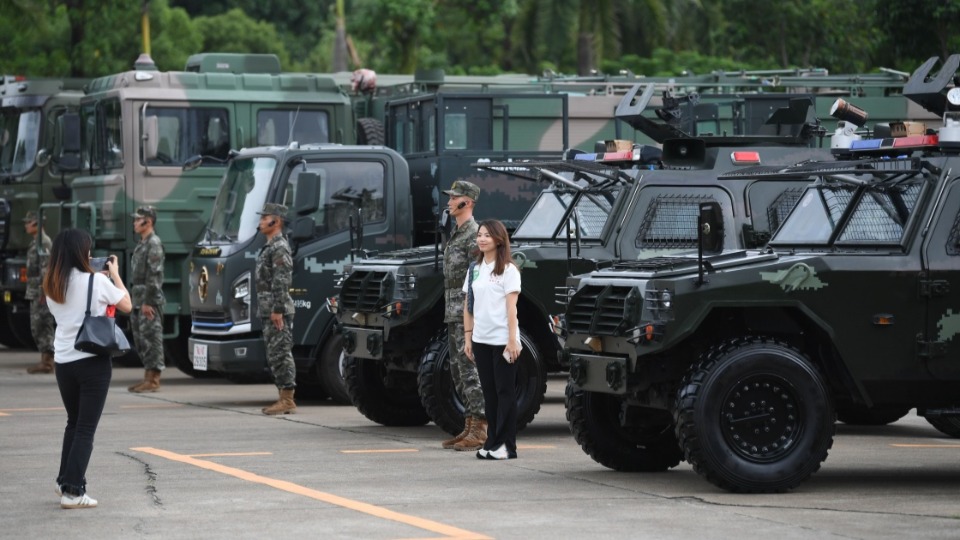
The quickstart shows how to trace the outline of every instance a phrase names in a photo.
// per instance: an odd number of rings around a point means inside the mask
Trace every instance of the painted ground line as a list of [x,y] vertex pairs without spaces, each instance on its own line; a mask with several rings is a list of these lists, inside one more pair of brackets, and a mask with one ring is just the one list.
[[379,453],[414,453],[419,452],[419,449],[409,448],[407,449],[371,449],[365,450],[361,449],[353,450],[341,450],[338,452],[346,454],[356,454]]
[[960,444],[891,444],[889,445],[895,447],[908,448],[955,448],[960,449]]
[[206,457],[237,457],[254,456],[273,455],[273,452],[246,452],[244,453],[216,453],[194,454],[188,454],[187,457],[195,458]]

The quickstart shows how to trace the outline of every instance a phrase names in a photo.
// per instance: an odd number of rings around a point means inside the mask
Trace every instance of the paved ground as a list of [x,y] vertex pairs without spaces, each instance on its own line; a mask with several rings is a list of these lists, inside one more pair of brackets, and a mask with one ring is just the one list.
[[437,427],[389,428],[371,423],[352,408],[320,402],[301,403],[296,416],[265,418],[258,410],[277,396],[269,385],[237,385],[220,380],[192,380],[173,370],[165,373],[161,393],[135,396],[125,391],[143,372],[133,368],[117,368],[88,473],[90,494],[101,501],[99,509],[62,511],[53,490],[65,417],[53,377],[25,374],[36,353],[0,350],[0,538],[195,539],[274,538],[366,538],[370,539],[499,538],[547,539],[604,537],[609,538],[703,539],[960,538],[960,441],[945,438],[914,415],[881,429],[840,426],[833,450],[820,472],[794,492],[778,495],[735,495],[720,491],[698,477],[686,463],[664,474],[627,474],[610,471],[593,462],[573,441],[564,419],[562,379],[551,380],[546,404],[532,425],[519,435],[519,459],[506,462],[477,461],[472,455],[439,449],[443,435]]

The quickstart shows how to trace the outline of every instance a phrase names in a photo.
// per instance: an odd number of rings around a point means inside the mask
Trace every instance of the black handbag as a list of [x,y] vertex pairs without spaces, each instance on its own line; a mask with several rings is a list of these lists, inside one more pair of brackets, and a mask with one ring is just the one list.
[[130,351],[130,344],[122,330],[117,326],[115,318],[111,316],[91,316],[91,302],[94,274],[90,274],[88,288],[86,309],[85,316],[77,335],[74,346],[77,350],[101,356],[121,356]]

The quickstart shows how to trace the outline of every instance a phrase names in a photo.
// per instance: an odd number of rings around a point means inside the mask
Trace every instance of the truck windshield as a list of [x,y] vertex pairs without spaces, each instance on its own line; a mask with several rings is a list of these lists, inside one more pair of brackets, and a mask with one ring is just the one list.
[[0,175],[19,175],[27,172],[33,167],[36,154],[39,148],[39,143],[41,119],[41,111],[37,109],[29,110],[14,108],[4,108],[0,113]]
[[614,203],[620,192],[619,188],[599,193],[588,193],[580,192],[574,193],[550,191],[543,191],[513,235],[513,239],[551,239],[556,236],[563,237],[566,233],[567,227],[561,226],[569,206],[574,205],[575,218],[579,223],[581,239],[599,239],[604,226],[609,218]]
[[[897,185],[880,188],[873,186],[860,187],[850,184],[835,184],[811,186],[806,191],[794,209],[772,239],[770,244],[805,244],[822,245],[827,244],[832,240],[838,244],[891,244],[900,242],[924,186],[920,178]],[[850,218],[841,224],[841,218],[848,213]],[[840,226],[844,227],[839,231],[835,230]]]
[[277,163],[274,157],[252,157],[250,158],[238,158],[232,161],[221,185],[214,206],[206,239],[215,242],[244,242],[253,237],[257,230],[259,218],[257,214],[262,209]]

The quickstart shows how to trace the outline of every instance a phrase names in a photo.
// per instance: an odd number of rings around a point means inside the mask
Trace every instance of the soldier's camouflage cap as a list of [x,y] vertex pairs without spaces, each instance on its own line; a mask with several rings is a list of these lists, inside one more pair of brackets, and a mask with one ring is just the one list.
[[38,222],[38,215],[36,211],[28,211],[25,215],[25,217],[21,220],[25,223],[29,223]]
[[152,206],[140,206],[131,216],[135,218],[141,218],[145,217],[150,218],[155,225],[157,216],[156,213],[156,209]]
[[277,203],[265,203],[263,208],[261,212],[258,212],[258,214],[263,215],[270,215],[277,216],[282,218],[286,218],[288,210],[287,206]]
[[450,196],[465,196],[475,201],[479,198],[480,190],[478,186],[468,181],[459,180],[454,182],[449,190],[444,190],[444,193]]

